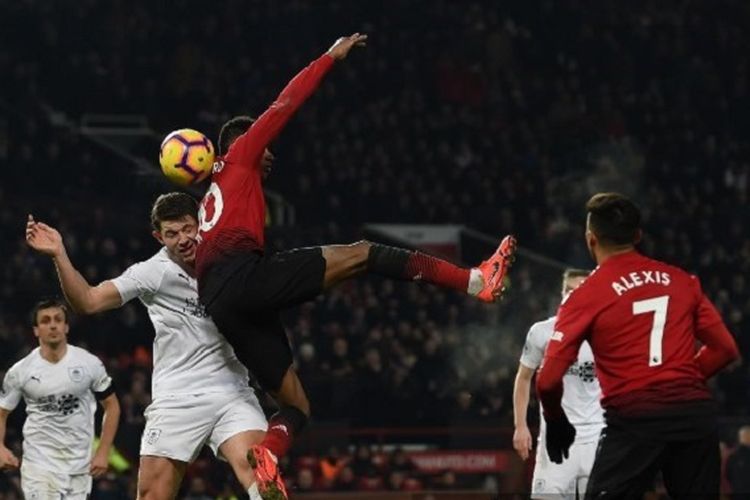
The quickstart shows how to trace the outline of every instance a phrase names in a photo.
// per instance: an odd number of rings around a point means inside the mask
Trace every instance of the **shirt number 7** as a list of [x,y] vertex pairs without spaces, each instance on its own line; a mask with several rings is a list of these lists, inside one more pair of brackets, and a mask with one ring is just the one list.
[[636,315],[654,312],[652,327],[650,334],[649,349],[649,367],[657,366],[662,364],[662,349],[663,337],[667,314],[669,296],[667,295],[645,300],[633,302],[633,314]]

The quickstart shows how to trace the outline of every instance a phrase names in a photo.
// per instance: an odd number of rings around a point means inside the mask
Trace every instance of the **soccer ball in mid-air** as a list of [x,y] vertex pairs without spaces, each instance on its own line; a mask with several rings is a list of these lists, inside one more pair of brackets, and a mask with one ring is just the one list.
[[168,134],[161,144],[159,158],[162,171],[171,181],[181,186],[185,186],[200,183],[210,175],[213,166],[215,155],[215,149],[210,140],[202,133],[192,129],[179,129]]

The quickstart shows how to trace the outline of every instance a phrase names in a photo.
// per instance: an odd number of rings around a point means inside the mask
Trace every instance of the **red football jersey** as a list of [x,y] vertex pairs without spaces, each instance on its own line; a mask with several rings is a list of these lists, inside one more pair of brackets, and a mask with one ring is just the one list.
[[247,251],[262,250],[264,245],[265,202],[262,186],[262,172],[261,162],[265,150],[301,105],[312,93],[333,64],[333,58],[326,54],[313,62],[294,77],[274,102],[252,125],[245,134],[236,139],[224,156],[219,158],[214,166],[211,185],[202,200],[199,212],[199,244],[196,257],[196,272],[199,279],[213,262],[225,255]]
[[597,374],[602,388],[602,406],[618,408],[646,408],[663,406],[674,402],[707,399],[711,397],[696,356],[697,342],[706,332],[715,331],[722,318],[703,293],[698,279],[680,269],[646,257],[634,251],[610,257],[589,276],[559,308],[554,333],[544,358],[570,364],[575,360],[580,345],[584,339],[589,341],[594,354]]

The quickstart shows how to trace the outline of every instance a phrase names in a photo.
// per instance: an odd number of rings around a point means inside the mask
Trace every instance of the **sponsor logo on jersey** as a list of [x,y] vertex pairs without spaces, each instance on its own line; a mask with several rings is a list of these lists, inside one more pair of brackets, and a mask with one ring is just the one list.
[[83,368],[80,366],[76,366],[68,368],[68,372],[70,379],[74,382],[80,382],[83,380],[84,372]]
[[205,318],[209,316],[205,308],[198,298],[190,297],[185,297],[185,304],[182,309],[183,314],[190,315],[199,318]]
[[31,377],[30,375],[30,380],[33,380],[37,382],[37,383],[41,383],[41,378],[39,376],[33,375]]
[[58,411],[64,415],[69,415],[79,408],[79,399],[75,396],[70,394],[62,395],[58,401]]
[[551,337],[550,338],[551,341],[557,341],[559,342],[563,340],[564,336],[563,332],[559,331],[554,331]]
[[582,382],[589,383],[594,382],[596,379],[594,362],[590,361],[586,361],[580,363],[576,362],[568,368],[566,374],[579,377]]
[[64,415],[69,415],[75,412],[80,406],[80,402],[79,398],[71,394],[63,394],[59,398],[55,395],[50,395],[43,397],[38,400],[39,406],[39,411],[47,413],[58,413]]

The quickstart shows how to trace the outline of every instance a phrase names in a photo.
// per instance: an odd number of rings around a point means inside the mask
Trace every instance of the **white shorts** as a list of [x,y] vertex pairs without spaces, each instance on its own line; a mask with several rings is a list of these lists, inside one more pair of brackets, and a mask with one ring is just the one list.
[[21,467],[21,485],[25,500],[85,500],[92,489],[92,477],[89,473],[72,475],[48,471],[36,465],[23,461]]
[[556,464],[549,459],[544,440],[540,439],[537,444],[536,462],[532,482],[532,499],[575,499],[578,491],[579,498],[583,498],[594,461],[598,444],[596,440],[583,443],[574,442],[569,451],[569,457],[560,464]]
[[254,430],[267,431],[267,420],[253,391],[249,389],[243,391],[172,396],[155,399],[145,412],[146,423],[142,437],[140,455],[163,457],[190,463],[195,459],[204,445],[208,445],[215,454],[219,456],[218,448],[228,439],[241,432]]

